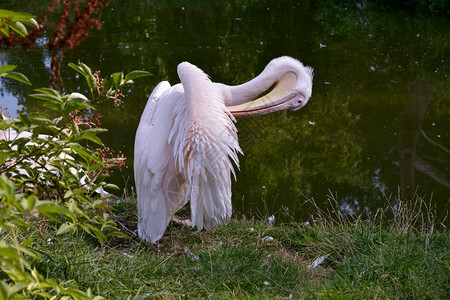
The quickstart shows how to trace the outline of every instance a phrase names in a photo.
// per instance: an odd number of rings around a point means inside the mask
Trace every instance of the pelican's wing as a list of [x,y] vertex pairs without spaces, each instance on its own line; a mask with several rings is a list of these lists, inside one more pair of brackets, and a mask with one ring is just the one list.
[[176,173],[174,167],[174,160],[171,148],[168,142],[168,137],[173,124],[173,104],[177,102],[172,99],[178,97],[180,93],[174,93],[174,88],[167,82],[161,82],[154,90],[150,96],[144,111],[136,134],[134,162],[134,168],[138,206],[138,233],[141,238],[150,242],[154,242],[161,238],[172,216],[180,204],[172,202],[171,199],[179,200],[180,196],[169,192],[170,189],[175,190],[180,189],[183,183],[181,178]]
[[186,199],[191,201],[192,224],[200,230],[203,228],[210,229],[229,220],[232,212],[231,203],[231,172],[234,173],[232,161],[238,166],[237,152],[241,152],[238,143],[236,129],[233,122],[233,118],[225,107],[222,94],[210,80],[205,73],[190,63],[185,62],[178,65],[178,74],[181,80],[184,90],[186,102],[186,113],[188,117],[187,123],[184,127],[184,139],[181,144],[175,144],[177,163],[183,175],[188,181]]

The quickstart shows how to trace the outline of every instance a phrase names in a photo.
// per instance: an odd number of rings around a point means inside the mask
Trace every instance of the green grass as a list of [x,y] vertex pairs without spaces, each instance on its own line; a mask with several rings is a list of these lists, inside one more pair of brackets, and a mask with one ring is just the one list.
[[[336,218],[323,212],[318,212],[319,221],[312,226],[295,223],[272,225],[256,220],[236,219],[214,231],[197,232],[176,223],[171,223],[165,236],[155,245],[140,242],[135,239],[110,239],[106,246],[102,247],[92,238],[84,234],[54,236],[50,229],[40,243],[36,242],[33,247],[44,253],[44,259],[36,263],[36,268],[43,274],[84,290],[90,286],[94,294],[102,295],[107,299],[167,299],[190,298],[239,299],[245,298],[275,299],[450,299],[449,234],[446,228],[436,232],[433,224],[423,221],[421,226],[409,226],[417,214],[405,209],[400,220],[399,215],[391,222],[384,222],[384,217],[368,221],[344,219],[341,215]],[[136,228],[134,201],[124,201],[116,209],[114,218],[131,231]],[[316,268],[308,268],[314,259],[323,255],[330,255]],[[275,239],[266,243],[261,239],[266,235]]]

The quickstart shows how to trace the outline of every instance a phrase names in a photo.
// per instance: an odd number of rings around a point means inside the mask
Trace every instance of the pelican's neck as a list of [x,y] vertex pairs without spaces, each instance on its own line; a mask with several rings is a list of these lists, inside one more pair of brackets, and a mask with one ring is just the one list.
[[297,76],[297,78],[303,78],[301,72],[305,73],[303,66],[300,62],[292,58],[286,57],[281,57],[271,61],[259,75],[253,79],[243,84],[234,86],[228,86],[219,84],[224,92],[224,101],[226,106],[232,106],[242,104],[252,100],[268,89],[280,79],[286,72],[294,72]]

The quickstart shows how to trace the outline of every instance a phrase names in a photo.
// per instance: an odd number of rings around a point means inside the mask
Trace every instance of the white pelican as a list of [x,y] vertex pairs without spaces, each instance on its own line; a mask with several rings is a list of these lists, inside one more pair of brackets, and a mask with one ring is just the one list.
[[[144,110],[137,130],[135,142],[134,167],[138,207],[138,233],[140,238],[153,243],[161,238],[175,212],[180,209],[190,200],[192,227],[196,226],[198,230],[213,228],[228,221],[232,215],[231,196],[231,172],[235,176],[232,161],[239,168],[238,153],[242,153],[238,143],[237,130],[234,124],[235,118],[264,114],[286,109],[297,110],[305,106],[312,94],[312,85],[313,69],[290,57],[285,56],[272,60],[259,75],[249,82],[234,87],[212,82],[202,70],[187,62],[179,63],[177,70],[181,83],[172,86],[166,81],[159,83],[152,92]],[[270,88],[276,84],[270,93],[256,100],[252,100]]]

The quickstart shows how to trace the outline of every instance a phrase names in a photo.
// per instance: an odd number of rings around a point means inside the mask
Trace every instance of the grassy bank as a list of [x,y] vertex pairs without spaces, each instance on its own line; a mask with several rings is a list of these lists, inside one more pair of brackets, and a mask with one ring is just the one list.
[[[406,208],[389,222],[384,221],[382,216],[371,221],[348,220],[340,216],[334,217],[324,212],[318,212],[317,221],[312,225],[290,223],[277,225],[255,220],[233,219],[228,225],[211,232],[195,232],[182,225],[172,222],[165,237],[155,246],[132,239],[110,240],[105,247],[100,247],[97,242],[85,233],[54,236],[51,229],[45,231],[45,243],[33,246],[47,257],[35,266],[44,275],[64,281],[83,290],[91,287],[93,293],[109,299],[192,298],[210,298],[219,299],[242,298],[274,299],[329,298],[375,299],[410,298],[449,299],[449,260],[450,236],[447,230],[436,231],[433,224],[421,214]],[[126,228],[133,230],[136,226],[134,201],[120,203],[115,212],[115,218]],[[312,266],[318,257],[325,259],[316,267]]]

